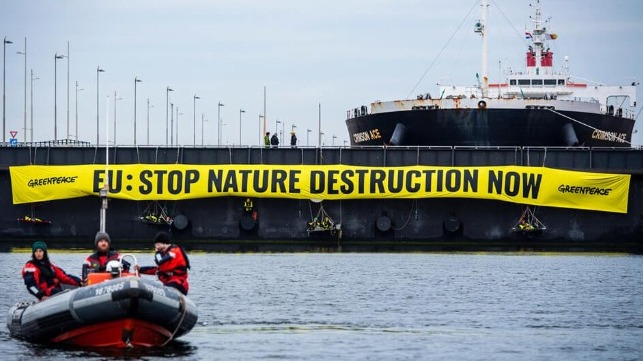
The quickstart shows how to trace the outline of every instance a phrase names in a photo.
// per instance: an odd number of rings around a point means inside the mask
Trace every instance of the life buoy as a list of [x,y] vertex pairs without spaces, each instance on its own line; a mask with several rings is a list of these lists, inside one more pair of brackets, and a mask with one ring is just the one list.
[[479,109],[485,109],[487,106],[486,102],[482,100],[477,103],[479,104],[477,104]]

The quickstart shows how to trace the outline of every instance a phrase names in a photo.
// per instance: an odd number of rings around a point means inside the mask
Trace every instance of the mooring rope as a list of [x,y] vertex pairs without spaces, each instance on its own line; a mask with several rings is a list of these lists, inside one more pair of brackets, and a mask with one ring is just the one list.
[[[545,108],[548,110],[556,114],[565,118],[573,121],[581,125],[589,128],[593,130],[603,132],[608,134],[611,133],[597,128],[566,115],[549,108]],[[613,137],[615,142],[618,139],[619,142],[622,142],[631,145],[631,142],[627,141],[627,140],[614,137]]]

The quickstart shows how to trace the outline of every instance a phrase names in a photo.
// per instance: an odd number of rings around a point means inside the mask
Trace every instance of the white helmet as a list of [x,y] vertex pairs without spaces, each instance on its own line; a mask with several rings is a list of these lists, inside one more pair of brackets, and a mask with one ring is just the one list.
[[109,261],[106,265],[106,271],[112,274],[112,278],[116,278],[121,276],[122,269],[122,265],[120,261],[116,260],[111,260],[113,261]]

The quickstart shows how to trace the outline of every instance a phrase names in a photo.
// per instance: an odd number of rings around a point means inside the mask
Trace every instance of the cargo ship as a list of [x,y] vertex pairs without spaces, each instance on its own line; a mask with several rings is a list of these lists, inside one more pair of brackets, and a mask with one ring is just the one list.
[[414,98],[389,101],[378,101],[348,110],[346,123],[352,145],[486,146],[575,146],[598,147],[630,147],[635,118],[636,96],[636,83],[613,86],[576,82],[569,72],[569,64],[566,58],[562,71],[554,71],[554,54],[548,44],[559,36],[547,28],[549,20],[542,17],[540,1],[536,1],[531,19],[533,28],[525,33],[527,49],[525,56],[526,69],[521,72],[505,71],[503,82],[493,83],[488,82],[487,26],[488,1],[482,0],[482,18],[475,23],[474,31],[482,37],[482,57],[481,74],[475,86],[441,85],[437,94],[423,93]]

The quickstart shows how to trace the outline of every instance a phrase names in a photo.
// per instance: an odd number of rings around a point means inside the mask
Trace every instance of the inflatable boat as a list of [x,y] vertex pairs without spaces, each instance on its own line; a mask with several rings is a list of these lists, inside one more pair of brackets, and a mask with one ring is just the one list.
[[7,321],[8,329],[12,337],[38,343],[50,343],[86,347],[107,347],[114,348],[163,346],[172,340],[188,333],[197,322],[198,314],[195,303],[173,288],[163,286],[156,280],[141,278],[137,274],[122,272],[122,267],[107,266],[110,272],[90,273],[87,278],[87,286],[59,293],[41,302],[36,301],[20,302],[10,309]]

